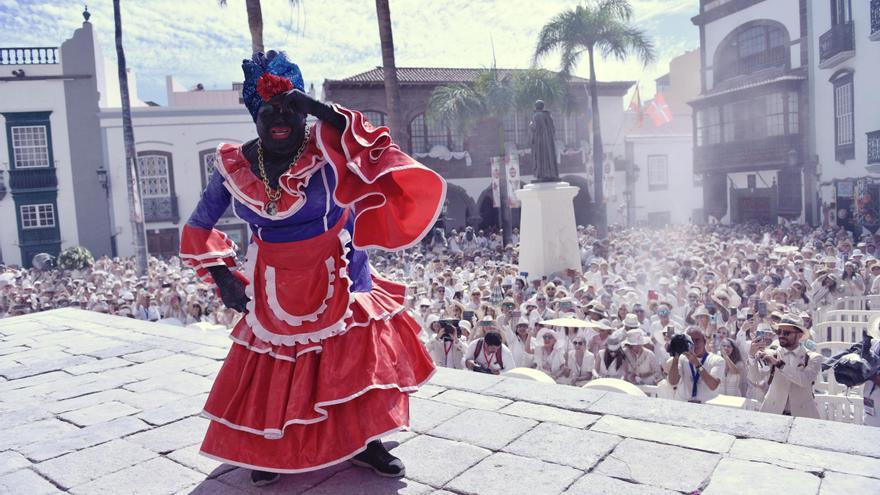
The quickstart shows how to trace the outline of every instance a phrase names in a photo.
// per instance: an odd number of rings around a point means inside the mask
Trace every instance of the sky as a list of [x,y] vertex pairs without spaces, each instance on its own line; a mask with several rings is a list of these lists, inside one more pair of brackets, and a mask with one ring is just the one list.
[[[166,104],[165,75],[172,75],[187,88],[202,83],[206,89],[230,89],[232,81],[241,81],[240,61],[249,56],[250,38],[243,0],[227,0],[227,6],[220,8],[218,0],[121,0],[124,43],[129,68],[137,74],[139,98]],[[398,67],[490,67],[493,62],[493,47],[498,68],[528,68],[540,28],[555,15],[580,3],[572,0],[390,0],[396,59]],[[313,82],[319,92],[324,79],[341,79],[382,65],[374,0],[303,0],[295,7],[287,0],[262,0],[266,49],[282,49],[301,66],[307,87]],[[669,59],[700,46],[698,30],[689,19],[698,13],[698,0],[630,0],[635,12],[634,24],[645,31],[655,44],[657,60],[646,68],[638,61],[599,60],[596,67],[598,80],[638,80],[643,101],[654,93],[654,79],[667,72]],[[65,0],[0,0],[0,47],[59,46],[82,22],[82,4]],[[92,0],[87,7],[104,55],[115,59],[112,0]],[[551,70],[558,68],[559,58],[554,54],[543,59],[540,65]],[[586,57],[575,70],[575,75],[588,75]]]

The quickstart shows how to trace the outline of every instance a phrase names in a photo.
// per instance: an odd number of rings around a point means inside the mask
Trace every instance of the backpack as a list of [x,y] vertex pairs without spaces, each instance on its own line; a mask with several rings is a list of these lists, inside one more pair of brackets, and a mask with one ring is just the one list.
[[[475,350],[475,354],[473,358],[475,362],[477,358],[481,353],[484,340],[482,338],[477,340],[477,342]],[[499,346],[495,353],[495,357],[498,364],[503,370],[504,367],[502,357],[502,348]]]

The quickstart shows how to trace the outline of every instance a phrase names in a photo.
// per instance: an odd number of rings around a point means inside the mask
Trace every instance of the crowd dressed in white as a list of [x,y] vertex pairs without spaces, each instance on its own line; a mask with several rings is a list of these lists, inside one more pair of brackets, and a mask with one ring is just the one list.
[[[516,264],[518,231],[505,247],[499,234],[480,231],[435,231],[419,246],[396,253],[371,252],[371,264],[387,278],[407,284],[406,308],[420,325],[422,340],[436,365],[499,374],[518,368],[538,369],[558,383],[579,386],[598,378],[617,378],[639,385],[658,385],[658,396],[703,403],[720,394],[753,399],[764,411],[814,417],[811,387],[822,361],[813,344],[811,329],[817,311],[842,297],[880,294],[880,250],[874,236],[855,237],[841,228],[745,225],[657,229],[613,229],[606,241],[596,241],[591,228],[578,227],[583,268],[546,277],[520,272]],[[150,258],[148,275],[137,277],[132,259],[102,258],[80,273],[5,267],[0,272],[0,316],[12,316],[67,306],[170,324],[233,327],[240,314],[223,306],[213,287],[202,282],[176,258],[161,260]],[[687,335],[689,351],[670,356],[667,347],[675,335]],[[864,395],[880,400],[880,390],[867,384]],[[876,424],[876,417],[865,417],[865,424]]]

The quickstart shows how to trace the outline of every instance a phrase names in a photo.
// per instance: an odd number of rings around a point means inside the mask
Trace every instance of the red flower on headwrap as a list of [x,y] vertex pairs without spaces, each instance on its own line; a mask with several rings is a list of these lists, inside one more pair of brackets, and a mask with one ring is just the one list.
[[257,91],[262,98],[264,102],[269,101],[275,95],[292,90],[294,87],[292,82],[288,79],[284,77],[274,75],[267,72],[262,75],[257,82]]

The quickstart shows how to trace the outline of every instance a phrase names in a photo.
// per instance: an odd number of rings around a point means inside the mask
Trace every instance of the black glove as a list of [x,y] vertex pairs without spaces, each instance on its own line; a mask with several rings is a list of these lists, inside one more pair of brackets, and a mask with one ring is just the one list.
[[345,128],[346,123],[345,118],[334,110],[330,105],[313,98],[309,95],[297,89],[293,89],[285,93],[283,97],[284,106],[292,109],[297,112],[304,114],[310,114],[331,125],[335,128],[341,131]]
[[208,268],[221,295],[221,299],[226,307],[243,313],[247,313],[246,304],[251,300],[246,296],[244,283],[234,275],[230,271],[227,266],[213,266]]

